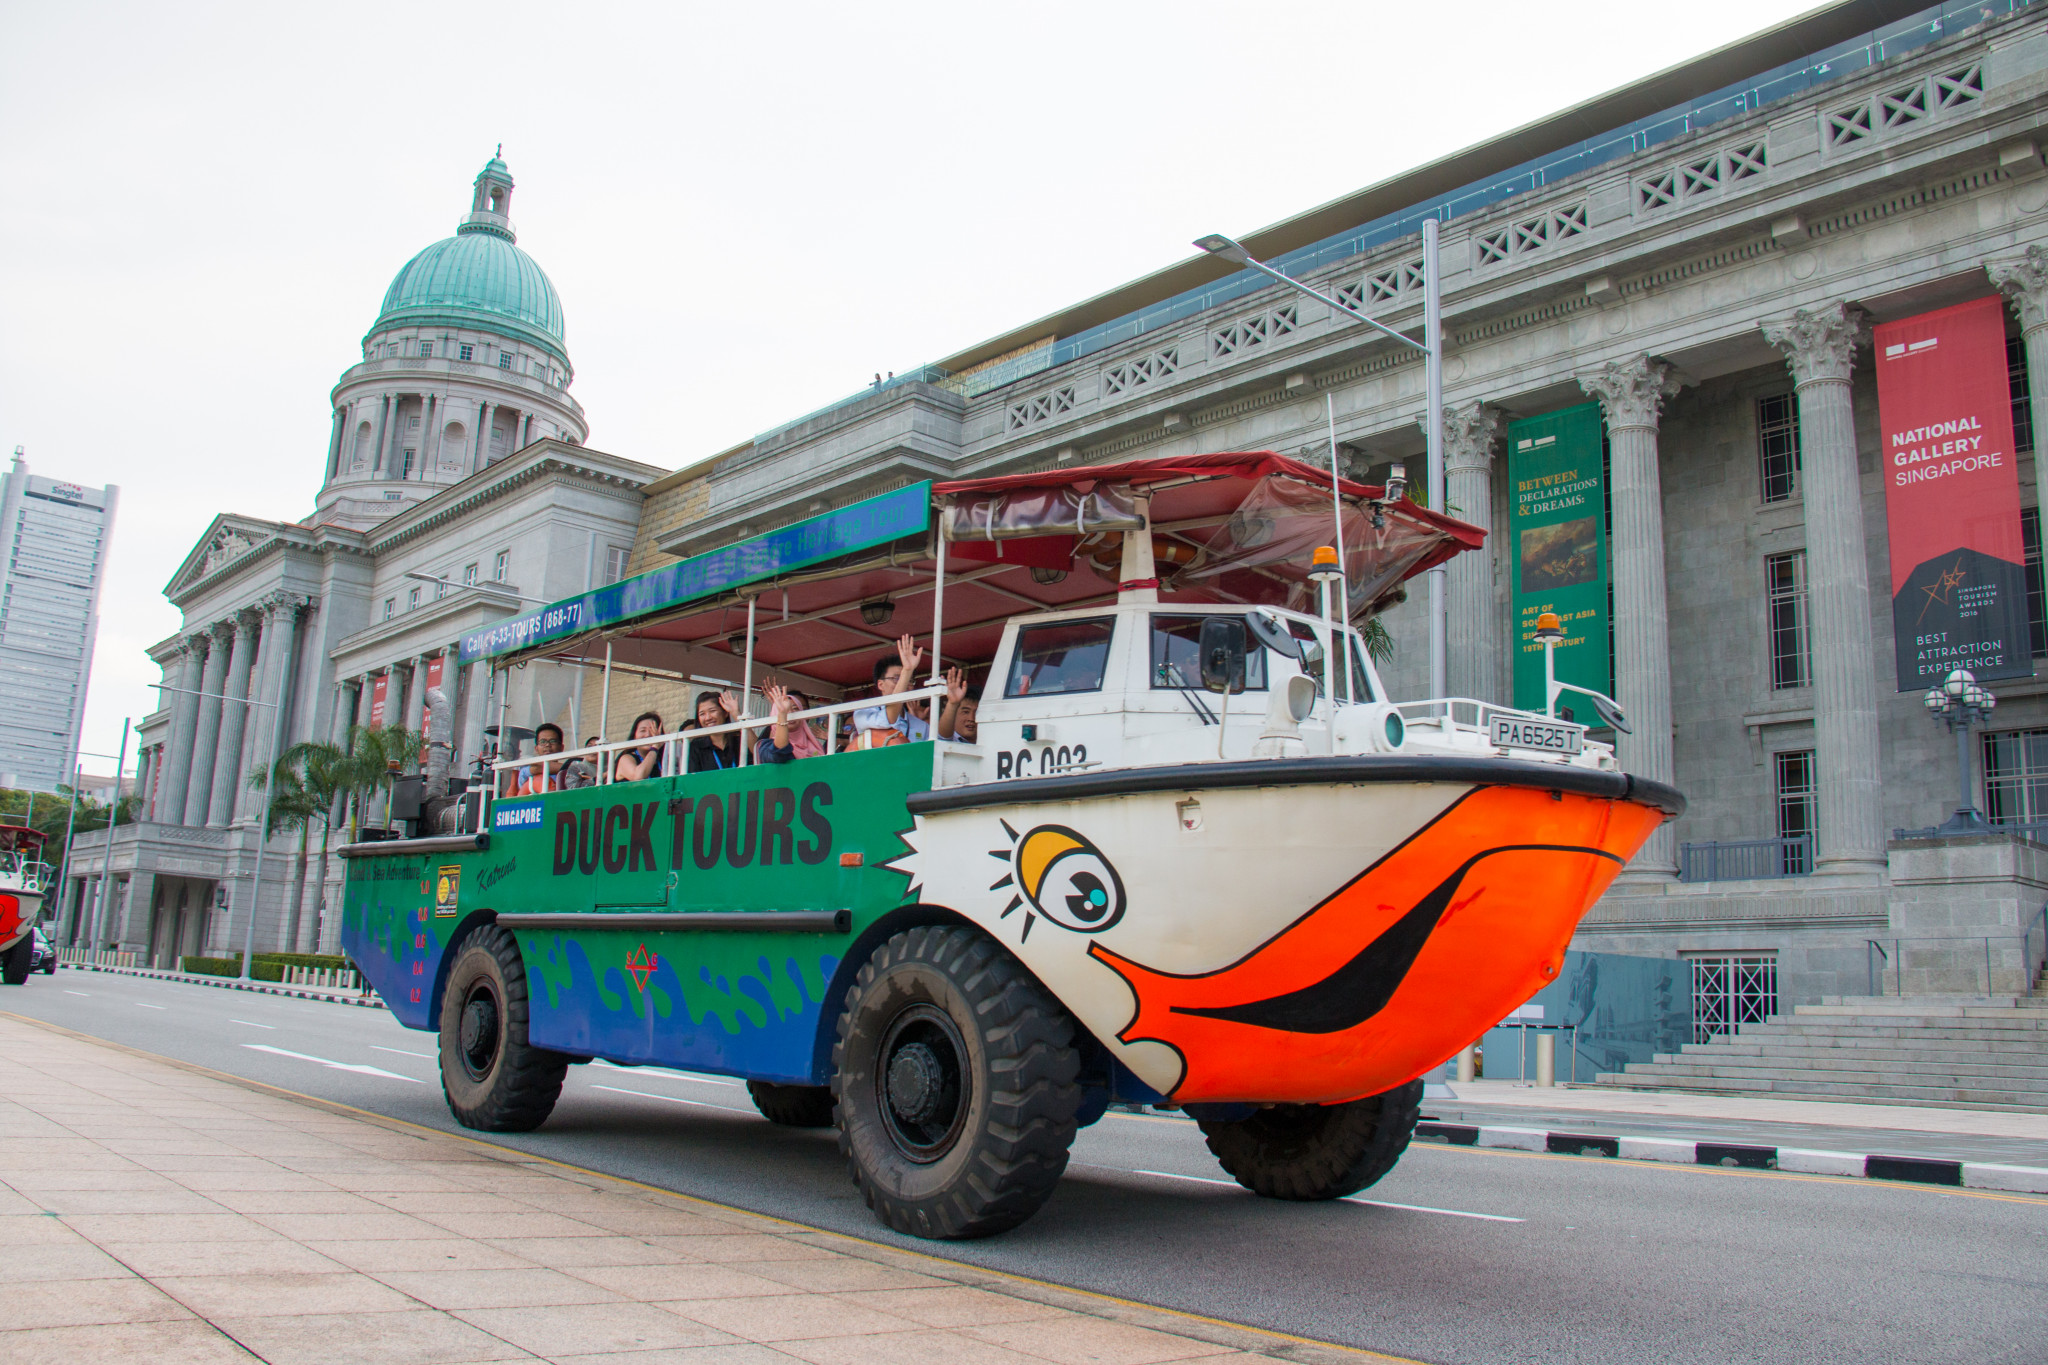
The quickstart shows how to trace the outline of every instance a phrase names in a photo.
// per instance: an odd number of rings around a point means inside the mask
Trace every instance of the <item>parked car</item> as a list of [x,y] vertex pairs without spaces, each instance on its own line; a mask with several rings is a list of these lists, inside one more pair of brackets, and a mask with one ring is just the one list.
[[41,926],[36,926],[32,932],[32,945],[29,969],[31,973],[39,971],[47,975],[54,975],[57,967],[57,955],[51,941]]

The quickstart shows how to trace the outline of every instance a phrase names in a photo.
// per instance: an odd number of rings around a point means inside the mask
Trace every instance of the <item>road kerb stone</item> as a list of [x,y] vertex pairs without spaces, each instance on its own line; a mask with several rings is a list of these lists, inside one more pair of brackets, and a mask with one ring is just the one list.
[[2026,1193],[2048,1194],[2048,1169],[2035,1168],[1989,1163],[1966,1163],[1962,1167],[1962,1183],[1967,1188]]

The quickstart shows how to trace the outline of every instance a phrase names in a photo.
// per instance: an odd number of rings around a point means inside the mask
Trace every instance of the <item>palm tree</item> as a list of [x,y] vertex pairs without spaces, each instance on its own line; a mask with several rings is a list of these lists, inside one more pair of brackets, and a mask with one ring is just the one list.
[[[344,809],[343,802],[361,783],[351,755],[333,744],[308,741],[291,746],[277,760],[273,768],[279,787],[272,801],[272,828],[298,828],[300,843],[286,939],[290,951],[299,951],[305,918],[303,912],[310,826],[317,821],[322,831],[315,895],[315,938],[324,915],[332,831]],[[251,785],[260,788],[265,784],[265,774],[251,774]]]
[[360,826],[374,796],[383,795],[388,810],[392,782],[399,774],[417,767],[425,742],[424,734],[397,726],[373,727],[355,726],[350,729],[347,753],[341,766],[342,788],[353,798],[354,810],[350,831],[352,840],[359,834]]

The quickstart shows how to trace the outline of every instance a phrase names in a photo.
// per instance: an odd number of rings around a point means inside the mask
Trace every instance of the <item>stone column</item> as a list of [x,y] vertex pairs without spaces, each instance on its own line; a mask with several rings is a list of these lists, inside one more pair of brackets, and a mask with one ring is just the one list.
[[386,394],[381,397],[372,451],[372,465],[369,473],[373,477],[381,473],[385,446],[387,427],[393,424],[393,413],[394,401],[392,395]]
[[483,468],[492,462],[492,439],[495,420],[501,405],[487,402],[479,429],[479,453],[478,468]]
[[327,478],[332,479],[338,474],[345,420],[345,410],[337,406],[333,414],[333,428],[330,439]]
[[2048,512],[2048,253],[2039,245],[2031,245],[2021,258],[1986,265],[1991,283],[2005,293],[2022,326],[2034,441],[2034,465],[2039,507]]
[[1852,404],[1851,379],[1854,351],[1867,337],[1867,320],[1843,304],[1834,304],[1763,326],[1764,338],[1786,354],[1798,397],[1803,502],[1818,779],[1818,872],[1882,872],[1887,857],[1882,807],[1877,680],[1860,469]]
[[[256,607],[259,631],[256,655],[251,671],[248,694],[251,703],[247,708],[250,718],[245,722],[239,759],[244,775],[256,773],[255,748],[258,735],[263,732],[263,720],[270,713],[265,706],[256,704],[270,701],[275,686],[271,670],[274,653],[274,641],[267,614],[268,603]],[[264,792],[248,787],[245,777],[237,796],[237,819],[259,819]]]
[[372,719],[374,704],[374,688],[376,673],[367,672],[361,676],[359,683],[356,725],[362,728],[369,728]]
[[518,440],[515,443],[518,448],[522,448],[531,441],[531,432],[533,415],[530,411],[521,414]]
[[201,681],[197,723],[194,734],[190,775],[186,790],[183,824],[195,826],[205,824],[211,797],[222,707],[220,697],[225,679],[234,627],[225,621],[213,627],[209,650]]
[[408,683],[404,722],[405,729],[417,732],[422,731],[427,675],[427,663],[426,656],[415,656],[408,661]]
[[146,821],[152,818],[150,810],[150,777],[156,754],[155,745],[139,749],[137,757],[137,770],[135,786],[135,794],[138,799],[135,818],[139,821]]
[[431,432],[423,428],[421,447],[421,462],[422,478],[426,478],[428,471],[433,471],[437,477],[441,440],[441,431],[445,428],[448,399],[436,396],[433,402],[433,414],[430,419],[432,426]]
[[483,750],[490,677],[490,665],[487,659],[478,659],[471,664],[465,686],[464,717],[459,765],[465,775]]
[[[255,617],[250,613],[239,613],[235,619],[232,649],[223,687],[226,699],[223,703],[211,795],[204,823],[223,828],[233,820],[242,778],[243,738],[248,710],[246,703],[250,688]],[[202,823],[195,815],[193,824]]]
[[1502,702],[1502,630],[1496,598],[1491,514],[1493,503],[1491,475],[1495,444],[1504,424],[1505,414],[1490,405],[1475,402],[1444,410],[1447,501],[1455,516],[1489,532],[1484,548],[1457,555],[1449,561],[1449,678],[1451,694],[1491,702]]
[[[292,693],[291,682],[297,615],[306,602],[294,597],[277,597],[268,602],[263,630],[267,647],[261,694],[256,699],[266,704],[251,708],[253,732],[249,754],[249,772],[268,771],[274,759],[273,745],[277,732],[277,705],[281,700],[287,712]],[[251,801],[247,809],[250,819],[261,819],[262,793],[248,788]]]
[[167,677],[175,690],[166,694],[172,715],[168,739],[168,757],[157,817],[162,823],[182,824],[198,710],[195,693],[202,680],[202,665],[207,638],[204,634],[195,634],[178,645],[178,662],[166,670]]
[[[1674,783],[1670,660],[1658,438],[1661,403],[1679,390],[1680,382],[1668,365],[1645,355],[1610,363],[1594,375],[1579,378],[1581,389],[1601,402],[1609,432],[1615,682],[1614,692],[1634,733],[1616,736],[1618,757],[1627,772],[1662,783]],[[1652,877],[1672,877],[1677,873],[1675,831],[1668,821],[1655,832],[1631,865],[1632,872]]]

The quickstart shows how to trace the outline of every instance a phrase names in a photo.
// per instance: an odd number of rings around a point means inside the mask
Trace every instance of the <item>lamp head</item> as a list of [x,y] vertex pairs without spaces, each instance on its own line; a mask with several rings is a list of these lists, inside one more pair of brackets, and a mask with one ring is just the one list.
[[1194,243],[1199,249],[1242,265],[1249,265],[1252,259],[1246,249],[1234,240],[1224,235],[1212,233],[1197,239]]
[[890,621],[893,616],[895,607],[893,602],[885,598],[880,600],[865,602],[860,605],[859,612],[864,623],[871,626],[880,626]]
[[1923,697],[1923,705],[1929,714],[1938,717],[1947,709],[1947,700],[1942,688],[1936,687],[1927,690]]
[[1958,668],[1950,672],[1945,678],[1942,684],[1942,689],[1949,697],[1960,700],[1976,681],[1973,673],[1966,669]]
[[1389,501],[1396,501],[1404,496],[1407,485],[1405,463],[1396,462],[1391,465],[1384,486],[1384,498]]
[[1312,580],[1318,582],[1332,582],[1342,578],[1342,571],[1339,566],[1336,549],[1331,546],[1319,546],[1314,550],[1308,576]]
[[1539,642],[1561,642],[1565,635],[1559,616],[1551,612],[1542,612],[1537,619],[1534,635]]

